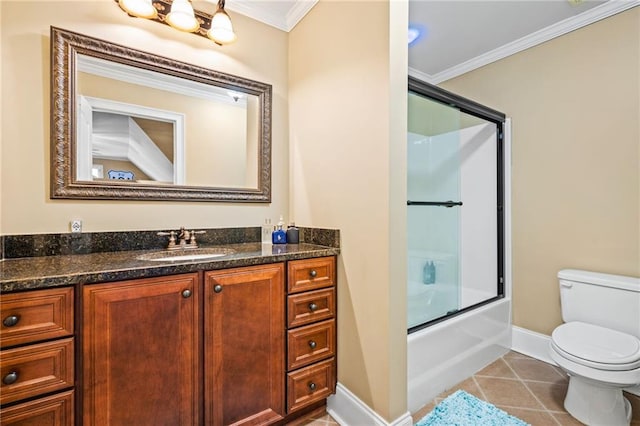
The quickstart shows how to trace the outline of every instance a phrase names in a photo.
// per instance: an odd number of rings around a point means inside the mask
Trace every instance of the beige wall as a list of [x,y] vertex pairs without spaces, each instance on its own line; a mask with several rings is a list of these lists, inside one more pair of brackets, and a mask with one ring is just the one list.
[[513,321],[515,325],[546,334],[561,323],[557,271],[563,268],[576,268],[634,276],[640,276],[640,104],[640,8],[635,8],[441,84],[447,89],[504,112],[513,119],[512,193],[513,203]]
[[295,220],[321,227],[335,227],[341,229],[341,252],[338,271],[338,368],[339,382],[386,419],[394,420],[406,412],[406,241],[405,236],[406,136],[407,2],[356,1],[344,2],[321,0],[290,34],[289,64],[291,187],[291,212]]
[[[67,232],[70,219],[83,219],[84,231],[101,231],[174,228],[181,225],[193,227],[259,226],[267,216],[274,220],[288,211],[288,146],[287,33],[237,14],[230,13],[238,35],[238,42],[222,48],[204,38],[180,32],[155,22],[130,18],[111,0],[61,2],[45,1],[0,1],[1,19],[0,27],[2,70],[1,82],[2,108],[0,187],[0,234]],[[99,201],[50,200],[49,195],[49,83],[49,25],[78,32],[216,70],[268,83],[273,85],[272,160],[272,204]],[[215,4],[200,2],[200,6],[212,14]]]

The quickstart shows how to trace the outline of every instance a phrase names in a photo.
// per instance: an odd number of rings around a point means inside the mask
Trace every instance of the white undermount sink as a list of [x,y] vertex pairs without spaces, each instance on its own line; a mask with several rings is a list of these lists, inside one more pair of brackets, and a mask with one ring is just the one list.
[[198,248],[196,249],[187,249],[167,250],[149,253],[138,256],[137,259],[140,260],[161,262],[180,261],[192,261],[212,259],[229,255],[234,253],[235,250],[223,248]]

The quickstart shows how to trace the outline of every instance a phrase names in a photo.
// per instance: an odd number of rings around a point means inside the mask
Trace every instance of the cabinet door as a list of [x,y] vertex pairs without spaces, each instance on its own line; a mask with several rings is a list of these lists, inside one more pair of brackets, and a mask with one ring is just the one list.
[[72,390],[66,392],[60,393],[12,406],[8,408],[0,410],[0,426],[72,426],[74,423],[74,405],[73,403],[74,393]]
[[83,289],[83,425],[131,426],[194,425],[199,424],[199,380],[201,376],[199,352],[199,303],[198,274],[190,274],[128,281],[101,285],[86,285]]
[[204,360],[205,382],[205,424],[216,425],[245,425],[264,424],[281,419],[284,415],[285,358],[284,347],[285,318],[284,264],[267,265],[208,272],[205,276],[205,351]]

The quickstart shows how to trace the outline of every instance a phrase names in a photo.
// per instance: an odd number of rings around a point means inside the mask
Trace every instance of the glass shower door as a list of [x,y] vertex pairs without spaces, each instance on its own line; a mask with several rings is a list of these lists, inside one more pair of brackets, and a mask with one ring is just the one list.
[[499,279],[501,248],[499,206],[500,194],[499,129],[498,124],[419,94],[410,92],[408,109],[407,168],[408,284],[408,326],[410,331],[500,296],[502,287]]
[[460,158],[458,130],[460,119],[458,110],[411,93],[409,97],[408,173],[407,189],[408,239],[408,307],[410,328],[457,311],[459,307],[459,273],[460,243],[459,227],[460,217]]

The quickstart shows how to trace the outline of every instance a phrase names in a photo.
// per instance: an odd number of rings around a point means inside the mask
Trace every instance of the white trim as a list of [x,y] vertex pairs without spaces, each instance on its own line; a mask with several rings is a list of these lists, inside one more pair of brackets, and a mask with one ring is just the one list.
[[335,395],[330,396],[327,401],[327,413],[341,425],[346,426],[366,425],[371,426],[413,426],[413,420],[409,412],[407,412],[392,422],[389,423],[344,386],[340,383],[337,383]]
[[409,74],[432,84],[438,84],[486,65],[558,37],[616,14],[640,5],[640,0],[611,0],[573,17],[561,21],[483,54],[432,75],[426,74],[409,67]]
[[408,75],[430,84],[436,84],[432,76],[428,74],[413,68],[409,67],[408,70]]
[[229,89],[213,85],[201,83],[183,78],[131,66],[86,55],[77,55],[77,67],[78,71],[128,83],[179,94],[186,96],[218,102],[236,107],[246,108],[247,101],[244,95],[235,100],[229,93]]
[[550,336],[545,335],[516,326],[512,326],[512,349],[515,351],[547,363],[555,365],[548,352]]
[[[549,336],[516,326],[512,326],[512,350],[553,365],[557,365],[550,357],[548,350],[551,338]],[[626,389],[624,390],[635,395],[640,396],[640,385]]]
[[286,20],[287,32],[292,30],[312,8],[316,5],[319,0],[307,0],[305,1],[297,1],[294,5],[289,11],[286,16]]
[[256,7],[255,1],[249,0],[235,0],[225,5],[225,9],[231,11],[239,13],[266,24],[287,32],[291,31],[304,16],[314,7],[318,0],[296,0],[285,16],[275,13],[271,13],[267,7],[262,6]]

